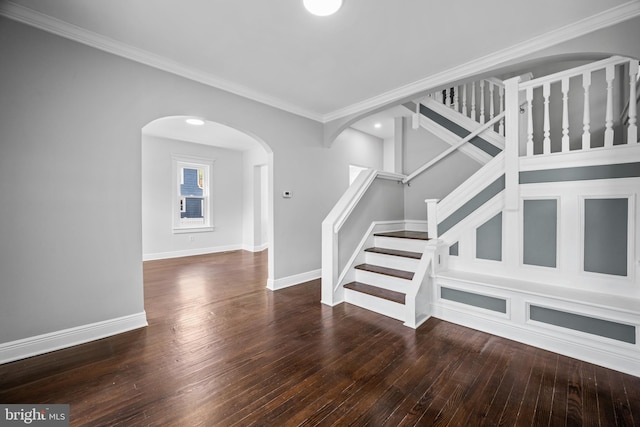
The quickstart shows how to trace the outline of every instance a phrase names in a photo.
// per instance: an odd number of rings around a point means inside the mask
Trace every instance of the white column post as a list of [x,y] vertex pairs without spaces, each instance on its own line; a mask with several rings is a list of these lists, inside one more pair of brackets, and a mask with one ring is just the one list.
[[518,76],[505,81],[505,116],[506,128],[504,157],[505,159],[505,210],[517,211],[519,208],[519,108],[519,85],[521,78]]

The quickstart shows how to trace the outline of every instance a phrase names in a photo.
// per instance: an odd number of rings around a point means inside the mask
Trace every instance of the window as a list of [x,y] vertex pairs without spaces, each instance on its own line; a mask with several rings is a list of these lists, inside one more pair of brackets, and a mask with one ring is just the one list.
[[173,192],[174,196],[173,211],[173,233],[179,233],[213,231],[213,226],[211,220],[211,204],[210,189],[211,173],[213,162],[207,159],[173,156],[174,184]]

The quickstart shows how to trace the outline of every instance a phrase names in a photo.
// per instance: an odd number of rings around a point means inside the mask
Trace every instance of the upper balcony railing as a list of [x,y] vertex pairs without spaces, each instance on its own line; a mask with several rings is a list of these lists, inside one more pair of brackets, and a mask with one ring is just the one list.
[[[481,124],[484,124],[500,114],[504,111],[504,83],[498,79],[494,78],[484,79],[485,80],[474,81],[450,87],[437,92],[431,93],[430,97],[459,113]],[[499,120],[492,129],[504,137],[504,120]]]
[[[573,151],[627,144],[638,143],[637,124],[637,100],[637,92],[638,61],[616,56],[590,64],[520,83],[518,87],[522,112],[527,112],[521,139],[525,140],[524,154],[528,157],[556,153],[567,153]],[[620,117],[620,113],[626,113],[624,117]]]

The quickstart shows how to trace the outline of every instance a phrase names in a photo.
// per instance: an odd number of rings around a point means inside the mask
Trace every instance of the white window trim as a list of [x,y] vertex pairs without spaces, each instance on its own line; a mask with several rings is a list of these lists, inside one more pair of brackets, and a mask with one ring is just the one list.
[[[191,156],[179,155],[172,155],[172,183],[171,187],[172,195],[172,205],[171,209],[172,227],[172,232],[175,234],[187,233],[210,232],[215,230],[212,219],[212,199],[211,194],[213,169],[214,159],[204,158]],[[205,190],[203,194],[205,200],[204,213],[204,225],[191,226],[180,223],[180,203],[179,172],[183,167],[204,168],[205,172]]]

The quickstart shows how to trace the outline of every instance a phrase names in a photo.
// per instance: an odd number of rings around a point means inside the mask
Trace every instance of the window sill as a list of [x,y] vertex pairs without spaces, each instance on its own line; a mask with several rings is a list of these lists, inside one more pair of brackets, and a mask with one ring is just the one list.
[[198,233],[206,232],[210,232],[214,231],[215,227],[213,226],[200,226],[198,227],[189,227],[173,228],[173,234]]

